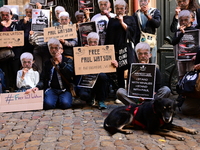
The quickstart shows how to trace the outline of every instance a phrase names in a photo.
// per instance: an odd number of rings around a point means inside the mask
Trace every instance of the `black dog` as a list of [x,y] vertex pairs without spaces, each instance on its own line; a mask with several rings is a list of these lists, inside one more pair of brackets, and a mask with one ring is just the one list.
[[157,134],[165,136],[170,136],[175,138],[179,140],[183,140],[186,139],[182,136],[174,133],[168,130],[173,130],[180,131],[192,134],[196,134],[198,133],[196,130],[183,127],[172,124],[173,118],[175,114],[176,105],[174,101],[170,99],[166,98],[161,98],[163,99],[157,99],[153,101],[146,101],[144,102],[140,105],[132,104],[128,106],[122,106],[115,109],[108,115],[104,122],[104,127],[110,134],[114,134],[117,132],[119,132],[127,134],[133,133],[133,131],[131,130],[125,129],[123,128],[143,129],[147,129],[150,134]]

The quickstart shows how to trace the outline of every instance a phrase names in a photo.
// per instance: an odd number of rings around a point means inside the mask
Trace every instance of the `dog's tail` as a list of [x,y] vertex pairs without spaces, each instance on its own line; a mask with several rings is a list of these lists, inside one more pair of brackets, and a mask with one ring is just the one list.
[[118,129],[115,127],[111,126],[105,123],[108,121],[106,121],[107,117],[104,122],[104,129],[112,135],[118,132]]

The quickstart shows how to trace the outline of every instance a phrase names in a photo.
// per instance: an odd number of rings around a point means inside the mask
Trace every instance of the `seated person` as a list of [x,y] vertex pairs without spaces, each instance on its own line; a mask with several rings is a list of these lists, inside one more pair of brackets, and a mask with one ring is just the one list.
[[20,57],[21,62],[22,66],[22,69],[17,72],[17,76],[16,83],[19,92],[24,92],[29,89],[36,87],[37,83],[38,85],[39,79],[39,75],[38,71],[34,71],[33,68],[33,62],[34,64],[33,55],[31,53],[27,52],[23,53]]
[[[77,38],[73,39],[59,39],[60,43],[63,45],[64,53],[63,51],[64,56],[72,57],[73,55],[73,47],[76,46],[77,46],[78,42],[77,43]],[[69,14],[68,12],[62,12],[59,14],[60,24],[61,25],[68,25],[70,23]]]
[[72,82],[72,78],[74,75],[73,59],[67,58],[62,55],[63,51],[62,45],[61,44],[58,39],[52,38],[48,41],[48,46],[50,54],[51,54],[52,58],[46,62],[41,75],[40,81],[37,85],[33,90],[34,91],[38,90],[43,88],[45,90],[44,97],[44,109],[51,109],[56,108],[56,106],[63,109],[70,108],[72,103],[72,94],[71,94],[69,85],[66,81],[66,80],[70,83]]
[[[141,42],[136,45],[135,49],[137,57],[138,57],[139,63],[149,63],[149,61],[152,55],[150,52],[150,48],[149,44],[145,43],[146,42]],[[156,72],[155,87],[155,96],[162,98],[166,98],[170,96],[170,94],[171,90],[166,86],[161,87],[161,74],[158,68],[156,68]],[[127,90],[123,88],[119,88],[116,94],[117,94],[117,98],[121,101],[126,105],[128,105],[132,103],[136,103],[146,100],[142,97],[138,99],[129,98],[127,92]]]
[[[94,100],[98,102],[98,105],[99,109],[106,109],[107,107],[104,102],[107,96],[107,93],[109,85],[109,79],[107,75],[108,74],[103,73],[99,73],[97,80],[93,88],[92,89],[86,88],[81,88],[79,94],[79,95],[82,100],[86,100],[87,102],[93,106],[95,105]],[[87,38],[88,46],[97,46],[99,42],[99,36],[96,32],[92,32],[88,34]],[[114,67],[118,67],[118,64],[116,60],[114,60],[111,63]]]

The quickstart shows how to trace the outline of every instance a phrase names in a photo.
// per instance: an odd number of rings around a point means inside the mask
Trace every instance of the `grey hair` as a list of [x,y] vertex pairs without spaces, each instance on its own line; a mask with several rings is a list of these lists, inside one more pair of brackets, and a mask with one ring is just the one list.
[[98,33],[94,32],[90,32],[87,36],[87,42],[88,42],[90,38],[95,39],[97,39],[99,42],[99,37]]
[[124,0],[116,0],[114,4],[114,7],[116,7],[116,5],[123,5],[125,8],[127,4]]
[[24,6],[24,10],[29,9],[33,10],[32,9],[34,8],[30,5],[28,4]]
[[180,18],[181,17],[186,17],[190,18],[191,16],[191,12],[188,10],[184,10],[180,11],[180,12],[178,16],[179,20]]
[[0,10],[0,14],[2,12],[6,12],[10,14],[12,14],[11,10],[7,7],[1,7]]
[[101,2],[106,2],[110,3],[110,1],[108,0],[98,0],[98,5],[100,6],[99,2],[100,3]]
[[150,48],[149,44],[144,42],[141,42],[137,44],[135,48],[136,55],[138,56],[137,52],[139,52],[137,51],[141,49],[144,50],[148,50],[150,53]]
[[61,43],[60,42],[59,40],[55,38],[51,38],[50,40],[49,38],[48,44],[47,42],[48,46],[48,47],[50,50],[50,46],[51,44],[58,45],[58,47],[59,47]]
[[59,14],[59,18],[64,17],[68,17],[69,19],[69,13],[67,12],[62,12]]
[[64,12],[62,11],[66,11],[64,7],[62,6],[58,6],[55,8],[55,12],[58,10]]
[[33,59],[33,55],[32,54],[28,52],[25,52],[21,54],[20,59],[20,60],[22,64],[22,59],[25,59],[23,58],[28,59],[34,60]]
[[76,11],[75,13],[75,17],[78,15],[84,15],[84,13],[79,11]]

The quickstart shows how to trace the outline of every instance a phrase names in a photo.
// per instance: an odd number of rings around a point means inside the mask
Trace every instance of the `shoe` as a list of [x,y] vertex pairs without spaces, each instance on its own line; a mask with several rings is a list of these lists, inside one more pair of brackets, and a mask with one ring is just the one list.
[[95,100],[94,99],[92,100],[88,102],[87,102],[89,106],[95,106]]
[[104,102],[99,102],[99,104],[98,102],[99,106],[100,111],[102,109],[106,109],[107,107]]
[[115,102],[117,104],[122,104],[122,102],[118,99],[116,99]]

